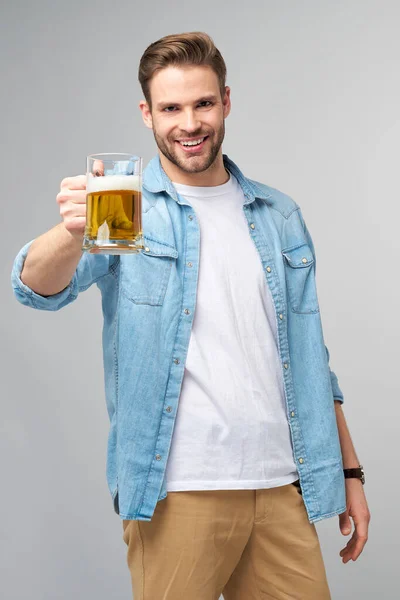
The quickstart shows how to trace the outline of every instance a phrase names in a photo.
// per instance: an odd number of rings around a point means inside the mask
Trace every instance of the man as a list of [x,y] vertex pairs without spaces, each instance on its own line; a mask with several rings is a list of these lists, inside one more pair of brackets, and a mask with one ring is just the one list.
[[363,476],[342,411],[343,395],[329,364],[329,353],[324,343],[315,280],[315,250],[299,206],[289,197],[266,185],[248,179],[222,151],[226,119],[231,109],[230,88],[225,85],[226,69],[222,56],[207,34],[197,32],[165,37],[149,46],[142,57],[138,74],[145,98],[140,104],[144,122],[153,132],[159,152],[146,168],[143,183],[143,227],[147,247],[138,255],[81,255],[85,216],[85,176],[64,178],[57,198],[63,222],[22,248],[15,261],[12,278],[15,294],[22,303],[43,310],[57,310],[76,299],[79,293],[95,282],[102,293],[104,321],[103,345],[107,403],[110,417],[107,478],[115,509],[122,519],[134,597],[144,600],[206,599],[249,600],[258,598],[323,600],[331,598],[314,522],[338,514],[341,533],[351,533],[350,515],[356,524],[352,537],[340,554],[344,563],[358,558],[366,542],[370,516],[363,488]]

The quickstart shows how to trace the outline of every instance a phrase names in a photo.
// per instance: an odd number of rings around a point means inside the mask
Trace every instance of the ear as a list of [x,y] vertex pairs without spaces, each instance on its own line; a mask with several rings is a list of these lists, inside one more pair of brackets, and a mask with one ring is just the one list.
[[145,125],[152,130],[153,126],[152,117],[150,109],[148,103],[143,100],[139,102],[139,107],[141,111],[143,120]]
[[225,118],[230,114],[231,108],[230,91],[231,91],[229,86],[225,86],[225,93],[223,99],[223,110],[224,118]]

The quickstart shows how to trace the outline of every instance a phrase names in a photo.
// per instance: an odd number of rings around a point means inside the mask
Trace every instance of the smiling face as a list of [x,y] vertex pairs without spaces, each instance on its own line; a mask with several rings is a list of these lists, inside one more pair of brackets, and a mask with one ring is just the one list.
[[218,185],[226,180],[226,174],[223,165],[221,146],[225,135],[225,126],[224,121],[230,111],[230,89],[226,86],[224,98],[222,99],[217,74],[208,66],[169,66],[157,72],[150,82],[150,89],[152,110],[144,100],[139,104],[146,126],[152,129],[160,154],[161,163],[168,176],[177,183],[186,183],[190,185]]

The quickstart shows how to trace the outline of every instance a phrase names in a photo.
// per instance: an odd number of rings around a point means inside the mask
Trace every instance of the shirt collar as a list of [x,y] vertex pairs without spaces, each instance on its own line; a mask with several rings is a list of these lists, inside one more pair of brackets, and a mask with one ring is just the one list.
[[[156,155],[149,163],[145,169],[143,175],[143,187],[148,191],[154,193],[166,192],[175,200],[180,204],[179,196],[174,186],[162,166],[159,155]],[[223,160],[225,168],[237,179],[241,187],[246,198],[245,204],[249,204],[257,198],[266,200],[271,196],[264,191],[254,182],[245,177],[237,165],[225,154],[223,154]]]

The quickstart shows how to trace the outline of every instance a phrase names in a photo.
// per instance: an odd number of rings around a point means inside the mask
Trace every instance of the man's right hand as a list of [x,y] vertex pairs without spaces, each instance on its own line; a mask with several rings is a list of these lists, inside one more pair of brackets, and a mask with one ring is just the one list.
[[23,282],[35,292],[41,296],[48,297],[59,293],[69,285],[75,273],[83,252],[82,248],[86,221],[86,174],[63,179],[60,185],[60,191],[57,196],[62,222],[57,225],[34,240],[27,254],[20,277]]
[[60,185],[60,191],[57,196],[57,202],[60,207],[60,213],[67,231],[77,239],[83,241],[86,221],[86,175],[79,175],[77,176],[64,178]]

